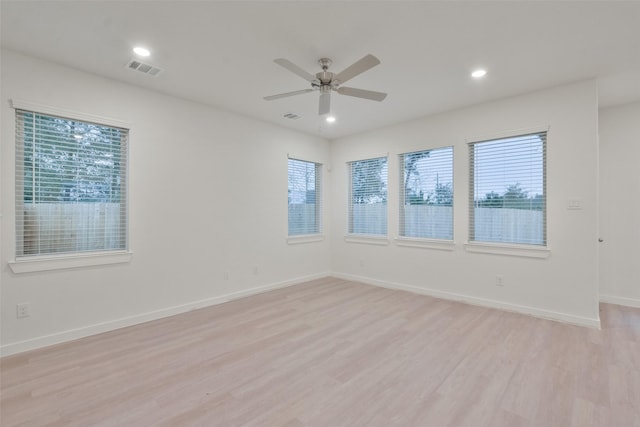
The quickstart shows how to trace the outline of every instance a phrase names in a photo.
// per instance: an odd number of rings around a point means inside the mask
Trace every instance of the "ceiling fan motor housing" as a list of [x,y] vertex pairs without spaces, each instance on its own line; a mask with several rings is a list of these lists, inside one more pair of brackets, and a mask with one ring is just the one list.
[[321,89],[326,86],[330,87],[332,86],[336,87],[338,82],[333,82],[334,73],[328,71],[329,66],[333,63],[329,58],[322,58],[317,62],[321,67],[323,71],[319,72],[315,75],[318,80],[320,84]]
[[316,77],[321,85],[323,86],[327,85],[331,85],[334,74],[330,72],[324,71],[316,74]]

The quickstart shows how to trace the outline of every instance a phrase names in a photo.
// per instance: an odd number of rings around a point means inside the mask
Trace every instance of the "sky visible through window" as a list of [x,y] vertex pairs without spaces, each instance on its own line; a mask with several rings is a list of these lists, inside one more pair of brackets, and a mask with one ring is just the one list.
[[[518,185],[528,199],[543,195],[544,151],[543,141],[539,134],[533,134],[526,137],[516,137],[478,143],[474,144],[474,156],[475,168],[474,172],[475,188],[474,200],[484,200],[491,194],[503,195],[511,187]],[[436,149],[428,150],[428,155],[419,159],[415,165],[415,171],[409,178],[408,187],[417,194],[422,193],[426,197],[434,193],[438,185],[453,184],[453,170],[451,166],[453,157],[452,146]],[[289,203],[308,203],[307,198],[315,189],[315,164],[290,158],[289,177]],[[387,163],[382,165],[381,175],[387,175]]]
[[533,198],[543,196],[544,175],[544,143],[539,134],[529,135],[477,143],[473,145],[474,155],[474,174],[475,188],[474,201],[483,200],[490,194],[504,195],[507,190],[517,185],[521,190],[524,197]]
[[316,168],[316,163],[293,159],[288,159],[288,194],[289,204],[315,203]]
[[[415,170],[413,170],[408,178],[407,187],[413,194],[420,195],[426,200],[435,194],[437,186],[450,186],[452,191],[453,175],[453,170],[452,166],[453,160],[453,147],[445,147],[425,151],[405,154],[405,156],[420,153],[426,153],[426,155],[420,157],[415,163]],[[407,179],[406,174],[403,179]],[[404,174],[408,173],[405,169]]]

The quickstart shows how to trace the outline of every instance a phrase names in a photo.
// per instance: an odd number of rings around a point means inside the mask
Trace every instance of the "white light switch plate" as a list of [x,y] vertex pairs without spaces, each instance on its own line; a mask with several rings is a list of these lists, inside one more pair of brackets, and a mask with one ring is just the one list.
[[583,206],[583,203],[581,198],[570,197],[567,201],[567,209],[570,210],[581,210]]

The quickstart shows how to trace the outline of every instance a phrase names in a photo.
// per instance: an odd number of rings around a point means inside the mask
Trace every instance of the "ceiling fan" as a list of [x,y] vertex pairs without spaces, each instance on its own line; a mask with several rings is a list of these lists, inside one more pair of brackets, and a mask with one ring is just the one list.
[[375,56],[368,54],[341,72],[336,74],[328,71],[332,61],[327,58],[322,58],[317,62],[323,70],[313,75],[307,72],[298,66],[286,59],[282,58],[275,59],[274,62],[306,80],[311,83],[311,88],[278,94],[264,97],[264,99],[269,101],[286,97],[307,93],[318,90],[320,91],[319,110],[319,115],[324,115],[330,113],[330,100],[331,90],[344,95],[377,101],[381,101],[385,99],[387,95],[386,93],[341,86],[342,84],[364,72],[381,63]]

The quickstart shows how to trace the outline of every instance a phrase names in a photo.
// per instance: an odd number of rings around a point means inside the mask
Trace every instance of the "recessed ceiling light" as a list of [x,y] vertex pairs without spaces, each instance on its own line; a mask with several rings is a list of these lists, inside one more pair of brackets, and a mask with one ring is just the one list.
[[333,116],[329,116],[325,118],[328,123],[332,123],[336,121],[336,118]]
[[140,56],[146,57],[150,56],[150,52],[148,49],[141,47],[134,47],[133,52]]
[[482,69],[478,69],[474,71],[473,71],[471,75],[474,78],[480,78],[486,75],[486,70]]

